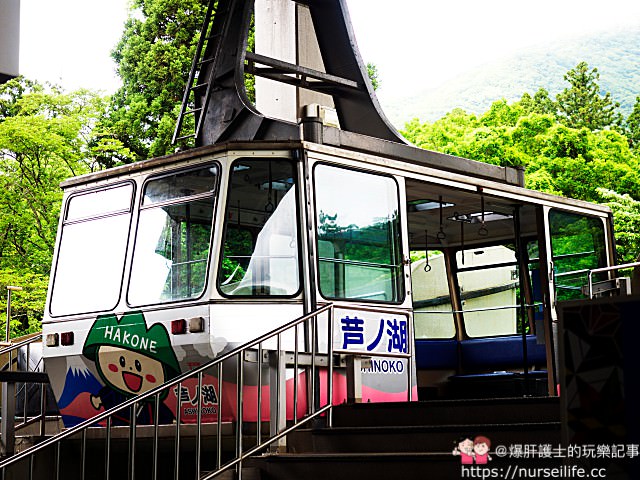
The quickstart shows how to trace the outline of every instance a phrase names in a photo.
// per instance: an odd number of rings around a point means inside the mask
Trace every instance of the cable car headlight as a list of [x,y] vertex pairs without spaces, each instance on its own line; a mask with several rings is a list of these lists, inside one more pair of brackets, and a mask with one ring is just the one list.
[[199,333],[204,331],[204,326],[205,322],[203,317],[193,317],[188,320],[188,328],[190,333]]
[[45,339],[45,343],[47,347],[55,347],[59,345],[59,335],[58,333],[54,333],[52,334],[47,334]]

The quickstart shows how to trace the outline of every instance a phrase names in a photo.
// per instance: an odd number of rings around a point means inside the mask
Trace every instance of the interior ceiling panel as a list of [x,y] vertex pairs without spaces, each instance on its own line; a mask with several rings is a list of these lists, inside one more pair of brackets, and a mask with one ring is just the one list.
[[[425,248],[425,232],[428,238],[427,246],[431,248],[456,247],[462,245],[480,245],[513,240],[515,231],[513,217],[516,207],[520,206],[521,230],[523,236],[536,236],[536,222],[535,207],[530,204],[519,204],[503,199],[484,195],[485,224],[481,222],[483,195],[478,191],[472,192],[453,189],[449,187],[412,180],[406,180],[407,202],[409,206],[408,220],[410,237],[410,248],[415,249]],[[489,211],[506,215],[503,219],[490,221]],[[416,212],[416,204],[420,201],[425,201],[421,205],[432,208]],[[438,206],[440,201],[445,205],[441,210]],[[427,205],[428,200],[436,203],[434,205]],[[473,219],[468,215],[473,214]],[[454,218],[466,220],[461,221]]]

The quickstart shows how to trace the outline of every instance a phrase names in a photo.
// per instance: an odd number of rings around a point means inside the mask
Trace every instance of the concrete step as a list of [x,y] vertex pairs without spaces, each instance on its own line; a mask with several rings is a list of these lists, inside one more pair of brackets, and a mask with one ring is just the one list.
[[478,434],[488,437],[491,441],[493,450],[497,445],[504,445],[507,449],[512,445],[550,444],[554,446],[559,445],[561,438],[561,427],[559,422],[539,422],[535,423],[491,424],[473,425],[393,426],[361,427],[340,427],[298,430],[287,436],[287,445],[290,453],[380,453],[388,452],[403,453],[451,453],[462,437],[474,439]]
[[[562,466],[562,459],[520,459],[516,462],[512,459],[493,458],[489,465],[461,465],[460,459],[451,454],[423,453],[380,453],[358,454],[352,453],[310,454],[285,454],[269,455],[251,460],[251,464],[261,469],[264,478],[271,480],[357,480],[361,479],[372,480],[388,480],[392,479],[413,480],[449,480],[457,478],[527,478],[523,476],[507,477],[515,467],[532,469],[545,467],[550,468]],[[480,469],[485,470],[488,476],[482,476]],[[471,469],[477,470],[473,476]]]
[[[497,445],[538,444],[558,445],[560,439],[559,408],[557,398],[518,398],[510,399],[437,401],[343,405],[334,409],[334,428],[311,428],[294,432],[288,438],[290,453],[260,457],[257,464],[246,464],[255,470],[242,472],[253,479],[283,480],[304,478],[317,479],[397,478],[399,470],[414,472],[408,478],[446,478],[459,478],[461,461],[451,453],[461,436],[484,435],[492,441],[492,452]],[[61,466],[60,478],[71,480],[78,478],[106,479],[105,442],[106,428],[88,430],[86,439],[88,448],[83,467],[80,438],[68,439],[57,449],[42,450],[31,467],[27,462],[16,466],[6,473],[4,480],[29,478],[29,469],[33,469],[33,479],[50,479],[58,458]],[[157,479],[174,479],[177,458],[180,466],[180,478],[195,478],[197,469],[195,433],[197,426],[183,426],[180,430],[180,450],[176,455],[175,425],[159,427]],[[127,478],[130,455],[129,427],[113,427],[111,445],[110,478]],[[153,428],[138,427],[137,435],[135,479],[153,479],[151,468],[155,433]],[[202,445],[200,471],[205,472],[215,468],[217,438],[211,425],[201,428],[205,439]],[[223,463],[231,458],[235,449],[231,425],[223,425]],[[256,440],[249,430],[242,440],[246,449]],[[235,472],[227,472],[224,478],[235,479]]]
[[371,426],[457,425],[475,425],[491,423],[498,423],[502,424],[530,422],[556,422],[560,420],[559,397],[476,399],[466,400],[435,400],[406,403],[406,402],[347,404],[335,407],[333,411],[333,426]]

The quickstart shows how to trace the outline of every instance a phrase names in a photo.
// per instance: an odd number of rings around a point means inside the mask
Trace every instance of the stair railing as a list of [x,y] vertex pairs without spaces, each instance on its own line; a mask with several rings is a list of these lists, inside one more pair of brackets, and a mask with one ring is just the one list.
[[[121,478],[124,458],[112,452],[112,439],[124,432],[127,442],[127,470],[130,480],[136,477],[136,443],[139,412],[144,408],[154,411],[152,422],[139,430],[152,441],[150,463],[139,463],[153,480],[170,477],[171,472],[159,471],[159,441],[161,428],[163,442],[171,439],[164,433],[172,433],[174,442],[173,477],[177,480],[185,477],[187,471],[202,480],[212,479],[233,468],[238,478],[242,478],[242,463],[249,457],[265,450],[280,451],[285,445],[285,437],[295,429],[321,416],[328,427],[332,424],[331,411],[334,399],[333,374],[338,351],[334,354],[334,305],[329,304],[265,334],[177,377],[141,395],[134,397],[26,450],[0,462],[0,478],[20,478],[32,480],[36,470],[47,472],[47,479],[70,478],[68,469],[73,468],[75,478],[95,478],[100,469],[99,458],[103,455],[104,479]],[[181,417],[183,385],[197,380],[196,425],[185,425]],[[176,394],[176,421],[161,425],[159,413],[162,399],[172,389]],[[194,455],[195,465],[188,465],[181,455],[181,430],[196,433],[188,448]],[[204,393],[217,399],[217,418],[203,421]],[[384,355],[406,358],[409,363],[407,370],[408,400],[411,400],[412,370],[411,351]],[[74,439],[73,461],[62,460],[62,442],[67,439]],[[235,402],[235,419],[225,423],[222,413],[223,399],[228,404]],[[203,446],[213,447],[209,438],[204,445],[203,438],[207,432],[215,435],[215,459],[203,453]],[[251,371],[257,392],[255,398],[247,400],[245,391],[255,387],[245,380],[248,367],[254,365]],[[339,361],[359,365],[352,357],[360,358],[362,353],[343,352]],[[88,453],[88,430],[96,425],[106,428],[91,429],[91,439],[102,439],[103,445],[93,443],[90,459]],[[223,384],[223,374],[229,375],[235,373],[235,388]],[[232,429],[232,449],[226,441],[223,449],[223,433],[228,440],[228,432]],[[359,368],[347,372],[347,384],[352,381]],[[207,372],[212,372],[213,384],[202,382]],[[262,388],[268,385],[269,399],[268,409]],[[251,412],[255,413],[256,422],[244,421]],[[129,422],[127,426],[116,431],[123,419]],[[54,465],[35,464],[37,458]],[[267,415],[268,430],[263,424]],[[367,309],[384,313],[384,309]],[[264,378],[265,374],[269,375],[268,384]],[[86,472],[89,461],[91,470]]]
[[[61,470],[61,441],[72,438],[80,440],[80,454],[75,463],[81,469],[79,478],[87,478],[87,432],[90,427],[104,426],[104,479],[110,479],[113,461],[122,462],[120,458],[114,460],[111,455],[112,434],[119,417],[130,419],[128,431],[128,472],[136,472],[136,428],[138,408],[152,403],[155,413],[159,411],[162,394],[175,388],[178,393],[175,422],[167,426],[173,429],[175,445],[174,478],[181,479],[180,451],[181,429],[186,428],[181,419],[181,393],[184,382],[196,378],[198,387],[196,436],[195,441],[196,478],[213,478],[234,466],[240,475],[243,460],[279,441],[297,427],[326,413],[329,423],[333,392],[332,378],[334,365],[333,356],[333,305],[329,304],[236,348],[205,364],[182,374],[166,383],[138,396],[132,398],[26,450],[0,462],[0,476],[4,479],[7,468],[22,464],[20,478],[32,479],[37,455],[52,447],[55,466],[49,477],[59,479],[65,476]],[[203,441],[203,403],[202,386],[205,373],[213,370],[216,374],[218,407],[222,406],[224,396],[228,393],[223,390],[223,365],[236,368],[236,389],[228,395],[236,398],[237,413],[234,422],[235,453],[231,458],[224,458],[222,452],[223,422],[221,408],[218,409],[216,423],[217,458],[213,469],[203,473],[201,466],[201,456]],[[253,440],[248,443],[242,419],[249,407],[244,398],[245,370],[250,363],[257,363],[258,390],[256,406],[257,420]],[[262,406],[267,403],[262,397],[263,371],[267,366],[269,370],[270,399],[269,418],[270,432],[262,432]],[[158,467],[159,415],[155,414],[152,425],[153,453],[151,476],[154,480],[159,476]],[[294,419],[288,422],[283,408],[287,403],[286,372],[293,369],[293,392],[292,396]],[[320,377],[319,370],[321,366],[326,369],[326,398],[319,398]],[[302,402],[298,393],[299,387],[308,387],[310,402]],[[320,320],[326,321],[326,327],[322,333],[327,339],[319,338]],[[307,385],[301,385],[300,370],[305,370]],[[92,458],[91,477],[99,470]],[[302,406],[305,414],[297,417]],[[166,472],[162,471],[162,478],[166,478]]]
[[[587,284],[587,295],[589,299],[593,299],[594,295],[594,289],[593,274],[600,273],[607,273],[613,271],[617,271],[623,269],[637,268],[640,267],[640,262],[629,263],[600,268],[586,270],[588,283]],[[615,281],[620,279],[612,278],[615,286]]]
[[[46,405],[48,377],[42,370],[42,359],[41,355],[32,360],[33,344],[42,342],[42,334],[38,334],[19,342],[0,349],[0,358],[3,364],[0,374],[0,382],[2,382],[2,404],[0,430],[0,439],[4,456],[13,454],[15,442],[15,432],[35,423],[40,423],[39,430],[40,438],[45,435],[47,404]],[[29,386],[34,384],[40,385],[40,402],[38,408],[35,412],[30,409],[30,398]],[[16,382],[19,386],[16,392]]]

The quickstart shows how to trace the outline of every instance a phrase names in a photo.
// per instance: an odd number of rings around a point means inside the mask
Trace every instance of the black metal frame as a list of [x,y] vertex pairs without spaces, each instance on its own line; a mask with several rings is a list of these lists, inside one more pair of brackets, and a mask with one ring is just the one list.
[[[210,145],[228,141],[277,140],[300,140],[301,134],[298,124],[268,117],[260,113],[248,98],[244,87],[245,74],[252,74],[298,87],[331,95],[336,109],[342,130],[402,144],[407,143],[385,117],[379,105],[368,77],[366,68],[358,52],[345,0],[309,0],[296,2],[308,6],[325,70],[320,71],[260,55],[247,51],[247,41],[252,19],[254,2],[241,0],[217,0],[211,0],[184,95],[181,112],[176,127],[173,143],[194,137],[196,146]],[[195,132],[182,135],[184,120],[188,114],[194,114]],[[194,104],[190,99],[193,93]]]

